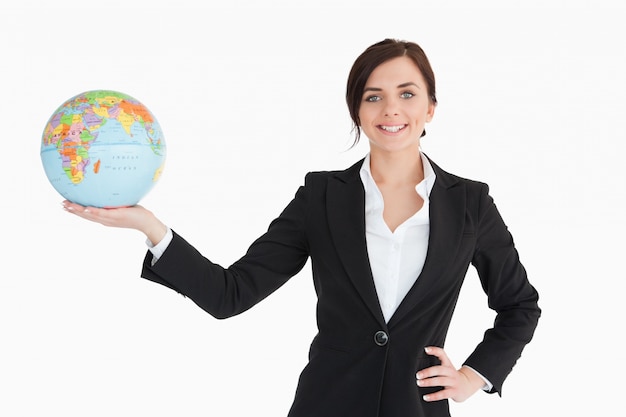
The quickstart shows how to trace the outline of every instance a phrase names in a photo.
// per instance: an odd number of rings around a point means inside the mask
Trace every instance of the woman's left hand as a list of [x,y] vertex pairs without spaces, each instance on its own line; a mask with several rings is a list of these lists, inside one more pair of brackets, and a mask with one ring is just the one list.
[[485,381],[475,372],[471,368],[463,367],[457,370],[452,364],[446,353],[441,347],[430,346],[425,348],[426,353],[437,357],[441,360],[441,365],[429,367],[419,371],[416,375],[417,379],[417,385],[421,387],[429,387],[440,386],[444,389],[425,395],[424,400],[428,402],[444,400],[449,398],[456,402],[461,402],[466,400],[485,385]]

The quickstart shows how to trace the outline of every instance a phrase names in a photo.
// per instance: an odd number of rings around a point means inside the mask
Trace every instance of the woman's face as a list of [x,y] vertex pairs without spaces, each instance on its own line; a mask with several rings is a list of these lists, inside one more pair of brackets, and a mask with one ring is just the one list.
[[405,150],[409,148],[419,149],[419,141],[426,123],[431,121],[435,106],[429,98],[426,84],[420,71],[409,57],[398,57],[385,62],[375,68],[367,80],[359,112],[362,132],[369,138],[371,152],[393,152]]

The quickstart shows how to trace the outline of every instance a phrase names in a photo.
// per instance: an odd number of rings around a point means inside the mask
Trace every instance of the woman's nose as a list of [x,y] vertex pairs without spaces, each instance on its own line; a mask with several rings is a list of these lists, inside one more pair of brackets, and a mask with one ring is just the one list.
[[385,116],[393,116],[398,114],[398,104],[397,100],[393,99],[387,99],[385,103],[384,112]]

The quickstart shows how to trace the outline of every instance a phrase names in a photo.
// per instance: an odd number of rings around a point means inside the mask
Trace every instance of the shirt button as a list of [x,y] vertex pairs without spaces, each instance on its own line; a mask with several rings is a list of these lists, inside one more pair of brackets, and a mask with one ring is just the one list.
[[374,338],[375,343],[379,346],[385,346],[388,342],[388,335],[383,331],[379,331],[375,333]]

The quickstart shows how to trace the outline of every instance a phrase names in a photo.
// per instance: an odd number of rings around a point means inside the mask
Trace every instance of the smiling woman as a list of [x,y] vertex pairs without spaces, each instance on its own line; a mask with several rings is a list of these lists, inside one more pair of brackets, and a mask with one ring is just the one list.
[[[434,107],[437,103],[435,77],[428,58],[420,46],[412,42],[397,42],[393,40],[387,39],[371,46],[355,60],[348,78],[346,93],[346,99],[350,115],[354,124],[355,136],[355,144],[360,138],[359,126],[361,125],[359,112],[367,84],[369,88],[376,89],[377,87],[369,84],[371,74],[381,65],[387,62],[401,57],[405,57],[411,60],[419,73],[419,84],[415,82],[417,89],[420,83],[424,88],[429,100]],[[398,88],[407,87],[399,84]],[[424,130],[420,136],[426,135]]]
[[[346,97],[355,132],[355,144],[362,132],[369,138],[369,152],[352,166],[342,171],[310,172],[290,203],[240,259],[226,268],[212,262],[148,210],[140,206],[115,209],[101,209],[64,202],[65,210],[83,218],[109,226],[131,228],[142,232],[149,240],[149,250],[144,259],[142,276],[184,294],[216,318],[228,318],[250,309],[298,273],[310,258],[317,292],[317,320],[319,331],[311,344],[308,363],[301,374],[289,416],[396,417],[449,416],[448,399],[461,402],[480,390],[500,394],[504,381],[532,338],[540,316],[537,292],[528,280],[510,234],[488,192],[488,185],[447,173],[420,151],[420,139],[425,133],[424,125],[433,119],[436,103],[434,74],[423,51],[416,43],[387,39],[366,49],[356,60],[348,78]],[[455,367],[442,348],[469,264],[475,266],[490,307],[498,314],[493,325],[460,367]]]
[[358,112],[361,129],[369,139],[372,148],[370,152],[390,152],[399,151],[406,147],[411,147],[419,146],[419,139],[425,131],[425,124],[432,120],[435,108],[435,104],[430,98],[427,85],[420,71],[410,58],[404,56],[389,60],[377,67],[370,75],[363,92],[363,98]]

